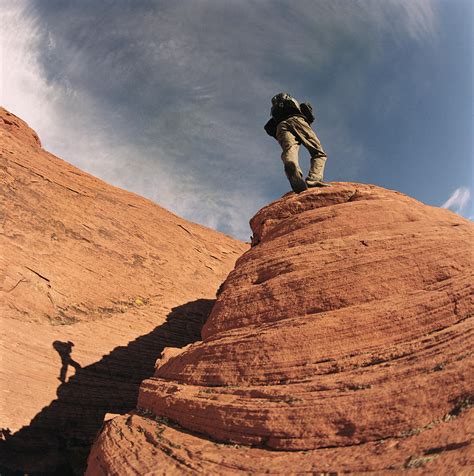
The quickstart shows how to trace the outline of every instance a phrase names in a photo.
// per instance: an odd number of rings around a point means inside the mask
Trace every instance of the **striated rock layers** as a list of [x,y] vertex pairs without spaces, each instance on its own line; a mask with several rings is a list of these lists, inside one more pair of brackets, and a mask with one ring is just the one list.
[[203,340],[180,349],[166,349],[157,364],[154,376],[141,383],[136,411],[106,423],[89,456],[87,475],[189,473],[222,474],[244,472],[385,472],[414,468],[430,474],[467,474],[474,461],[472,448],[474,384],[473,372],[472,277],[473,224],[447,210],[430,207],[401,194],[370,185],[339,183],[327,189],[310,190],[299,195],[291,193],[264,208],[251,220],[254,246],[240,258],[219,291],[217,300],[202,330]]
[[81,171],[42,149],[37,135],[19,118],[0,107],[1,228],[0,232],[1,308],[0,423],[2,430],[0,473],[16,470],[31,472],[81,473],[91,442],[102,424],[105,413],[124,413],[136,407],[139,382],[153,374],[154,364],[165,346],[179,347],[199,339],[201,328],[213,303],[217,289],[248,245],[178,217],[148,200],[111,186]]

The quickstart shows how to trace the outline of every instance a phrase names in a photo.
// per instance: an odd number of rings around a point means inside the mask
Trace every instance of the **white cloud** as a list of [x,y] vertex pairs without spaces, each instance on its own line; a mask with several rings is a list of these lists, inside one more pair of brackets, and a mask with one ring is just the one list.
[[463,215],[463,213],[466,209],[470,201],[471,193],[469,188],[461,186],[454,191],[448,199],[441,206],[442,208],[446,208],[451,210],[458,214]]
[[9,2],[5,0],[0,3],[2,28],[0,28],[0,62],[1,66],[0,89],[0,104],[32,124],[41,124],[47,129],[55,126],[59,118],[53,113],[55,92],[53,88],[49,86],[39,73],[39,66],[34,50],[38,37],[38,27],[34,19],[29,18],[25,13],[26,1]]

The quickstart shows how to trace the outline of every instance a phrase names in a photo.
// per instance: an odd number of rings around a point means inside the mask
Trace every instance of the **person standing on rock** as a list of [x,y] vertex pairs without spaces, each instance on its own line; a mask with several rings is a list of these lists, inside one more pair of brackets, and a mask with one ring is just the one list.
[[[281,158],[284,164],[284,169],[293,191],[298,194],[310,187],[324,187],[329,185],[322,180],[327,157],[317,136],[311,127],[314,117],[310,103],[300,104],[287,93],[279,93],[272,98],[271,118],[264,127],[267,133],[278,141],[282,149]],[[310,168],[305,181],[298,160],[298,151],[301,144],[310,152]]]

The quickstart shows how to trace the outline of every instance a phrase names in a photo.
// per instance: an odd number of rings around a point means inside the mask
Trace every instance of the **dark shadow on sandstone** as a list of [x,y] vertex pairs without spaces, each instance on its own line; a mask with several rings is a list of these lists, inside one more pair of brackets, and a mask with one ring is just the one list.
[[24,427],[13,435],[4,434],[4,441],[0,441],[0,475],[30,474],[55,474],[60,475],[83,474],[90,447],[103,422],[105,413],[126,413],[135,408],[140,384],[142,380],[153,375],[155,362],[165,347],[182,347],[201,339],[201,330],[214,304],[214,300],[199,299],[195,301],[173,308],[166,321],[148,334],[139,337],[126,346],[118,347],[99,361],[86,367],[77,369],[76,374],[58,388],[58,398],[36,415],[29,425]]
[[53,347],[58,353],[61,359],[61,365],[60,373],[58,378],[62,383],[66,383],[66,377],[68,369],[70,366],[74,368],[77,373],[81,367],[81,365],[72,359],[71,355],[72,351],[72,347],[74,347],[74,343],[70,341],[64,342],[55,340],[53,343]]

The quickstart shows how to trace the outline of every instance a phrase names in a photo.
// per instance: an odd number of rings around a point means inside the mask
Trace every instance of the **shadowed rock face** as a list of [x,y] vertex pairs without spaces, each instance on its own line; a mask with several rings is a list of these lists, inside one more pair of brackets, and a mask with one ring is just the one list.
[[165,346],[179,347],[196,341],[215,297],[215,292],[247,245],[217,232],[179,218],[148,200],[111,186],[81,171],[42,149],[37,135],[20,119],[0,107],[0,175],[1,183],[0,284],[1,344],[0,387],[2,391],[0,413],[1,442],[0,473],[16,469],[25,472],[81,472],[90,444],[100,427],[105,413],[125,413],[136,407],[139,382],[153,374],[155,361]]
[[473,368],[472,223],[446,210],[430,207],[401,194],[369,185],[340,183],[326,189],[310,190],[299,195],[291,193],[264,208],[251,220],[254,246],[242,256],[220,289],[216,303],[202,330],[203,341],[175,350],[165,351],[153,375],[140,386],[137,410],[129,416],[116,418],[105,425],[89,456],[88,475],[131,473],[141,474],[165,468],[170,473],[276,472],[290,469],[294,472],[384,471],[420,468],[430,474],[466,467],[473,463],[472,438]]

